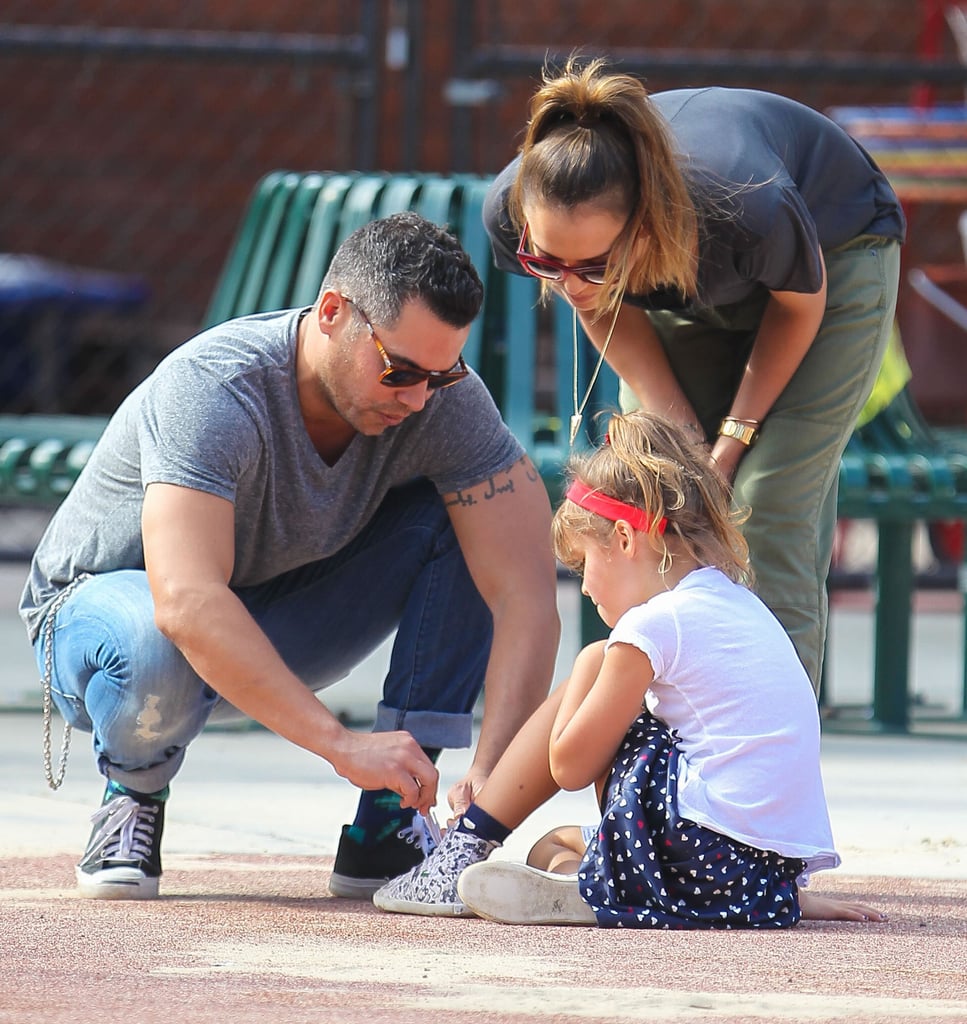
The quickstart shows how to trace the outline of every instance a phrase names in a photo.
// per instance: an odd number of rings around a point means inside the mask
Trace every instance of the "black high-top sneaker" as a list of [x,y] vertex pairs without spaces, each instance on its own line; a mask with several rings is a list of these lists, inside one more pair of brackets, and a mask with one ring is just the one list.
[[352,899],[369,900],[372,894],[389,880],[403,874],[424,860],[440,841],[440,835],[435,823],[416,812],[410,826],[397,829],[371,843],[363,842],[359,830],[350,825],[343,825],[329,887],[333,895]]
[[75,871],[81,896],[96,899],[157,899],[162,869],[160,847],[164,821],[165,801],[156,797],[119,791],[108,784],[101,806],[92,817],[93,829],[85,852]]

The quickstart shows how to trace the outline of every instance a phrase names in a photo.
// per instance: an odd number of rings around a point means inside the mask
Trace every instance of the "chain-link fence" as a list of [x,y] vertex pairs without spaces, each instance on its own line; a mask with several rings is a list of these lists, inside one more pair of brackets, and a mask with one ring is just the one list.
[[[131,3],[127,0],[7,0],[0,12],[0,87],[5,98],[0,118],[0,292],[0,411],[106,413],[168,351],[200,326],[246,200],[259,177],[271,169],[366,169],[495,172],[513,154],[542,65],[576,49],[610,56],[656,89],[713,82],[775,89],[822,109],[834,103],[910,103],[917,88],[931,100],[960,100],[964,76],[940,5],[928,0],[836,0],[788,5],[769,0],[615,0],[603,5],[567,0],[453,0],[358,0],[354,3],[301,0]],[[950,209],[923,208],[914,222],[910,250],[944,258],[960,249]]]
[[7,411],[107,412],[158,357],[198,328],[248,194],[261,174],[275,167],[353,166],[374,163],[372,107],[376,4],[115,3],[116,2],[7,3],[0,17],[0,79],[5,97],[0,142],[0,180],[5,200],[0,209],[0,238],[8,259],[0,267],[0,289],[10,293],[0,323],[0,401]]

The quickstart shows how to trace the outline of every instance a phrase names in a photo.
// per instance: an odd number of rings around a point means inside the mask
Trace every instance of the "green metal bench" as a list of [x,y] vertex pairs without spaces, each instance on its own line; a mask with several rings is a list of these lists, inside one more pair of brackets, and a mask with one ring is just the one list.
[[[450,227],[460,238],[483,278],[486,296],[484,308],[471,330],[465,355],[487,384],[512,431],[525,443],[555,502],[560,497],[571,406],[572,329],[570,309],[560,300],[540,308],[536,281],[495,271],[480,212],[490,177],[466,175],[276,172],[266,175],[255,187],[206,315],[206,326],[249,313],[312,303],[336,245],[354,229],[370,219],[410,208]],[[904,731],[909,725],[908,665],[913,588],[912,529],[917,520],[967,519],[967,448],[954,439],[942,445],[922,420],[908,395],[903,395],[873,421],[856,431],[841,464],[839,510],[843,517],[875,520],[879,531],[876,589],[873,720],[882,729]],[[0,417],[0,503],[56,505],[72,484],[104,422],[64,418]],[[595,412],[616,406],[617,380],[605,367],[585,412],[585,428],[595,433]],[[582,392],[596,357],[584,335],[579,334],[578,357]],[[582,640],[600,635],[601,626],[587,601],[582,608]],[[538,368],[548,363],[545,348],[554,358],[553,380],[538,381]],[[964,688],[967,701],[967,656],[964,652]]]
[[[909,393],[905,388],[882,413],[853,433],[840,465],[838,512],[844,518],[875,520],[879,542],[875,575],[875,616],[873,722],[885,729],[903,731],[908,727],[910,699],[908,690],[912,597],[915,587],[913,560],[913,528],[917,521],[956,520],[967,522],[967,444],[961,445],[955,434],[942,440],[924,422]],[[967,709],[967,563],[958,574],[964,621],[962,640],[963,675],[961,712]]]
[[59,503],[70,489],[86,462],[107,421],[103,418],[79,416],[0,415],[0,505],[40,507],[52,507]]

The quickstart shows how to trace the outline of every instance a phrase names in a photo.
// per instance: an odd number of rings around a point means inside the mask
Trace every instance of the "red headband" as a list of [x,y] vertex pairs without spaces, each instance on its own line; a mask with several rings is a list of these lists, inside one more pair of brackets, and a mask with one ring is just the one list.
[[[652,517],[643,510],[614,498],[605,495],[576,480],[571,483],[566,492],[565,497],[581,507],[612,521],[625,520],[636,530],[649,532],[652,526]],[[657,533],[663,534],[667,524],[666,518],[662,517],[657,524]]]

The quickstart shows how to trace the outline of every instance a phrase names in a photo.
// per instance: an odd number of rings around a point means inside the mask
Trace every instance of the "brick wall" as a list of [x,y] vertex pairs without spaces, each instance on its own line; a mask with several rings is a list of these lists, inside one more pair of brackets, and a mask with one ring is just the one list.
[[[467,0],[375,0],[371,4],[286,0],[269,3],[239,0],[154,0],[151,5],[105,0],[8,0],[0,14],[0,88],[5,98],[0,118],[0,247],[92,267],[139,273],[151,284],[150,320],[163,345],[179,339],[201,321],[251,187],[262,174],[274,168],[496,171],[514,153],[544,52],[565,54],[575,47],[617,54],[627,47],[742,56],[755,51],[847,55],[916,55],[921,22],[918,0],[824,0],[791,6],[770,0],[612,0],[607,4],[545,0],[474,2]],[[371,45],[372,58],[355,70],[335,59],[119,51],[111,48],[25,49],[8,41],[18,27],[43,24],[89,31],[121,28],[191,32],[256,33],[277,39],[327,39],[351,32]],[[727,82],[777,89],[820,108],[836,103],[907,102],[911,92],[907,83],[801,81],[785,74],[764,81],[751,66],[747,78]],[[948,258],[959,246],[949,210],[919,210],[910,251],[918,258]],[[477,108],[454,107],[447,99],[449,82],[468,76],[493,83],[493,97]],[[529,47],[534,60],[511,76],[480,69],[481,54],[505,52],[506,46]],[[716,80],[697,66],[693,71],[648,76],[652,90]],[[408,42],[408,64],[393,66],[400,42]],[[940,40],[943,55],[953,60],[953,45],[945,32]],[[948,88],[939,99],[960,97]]]

